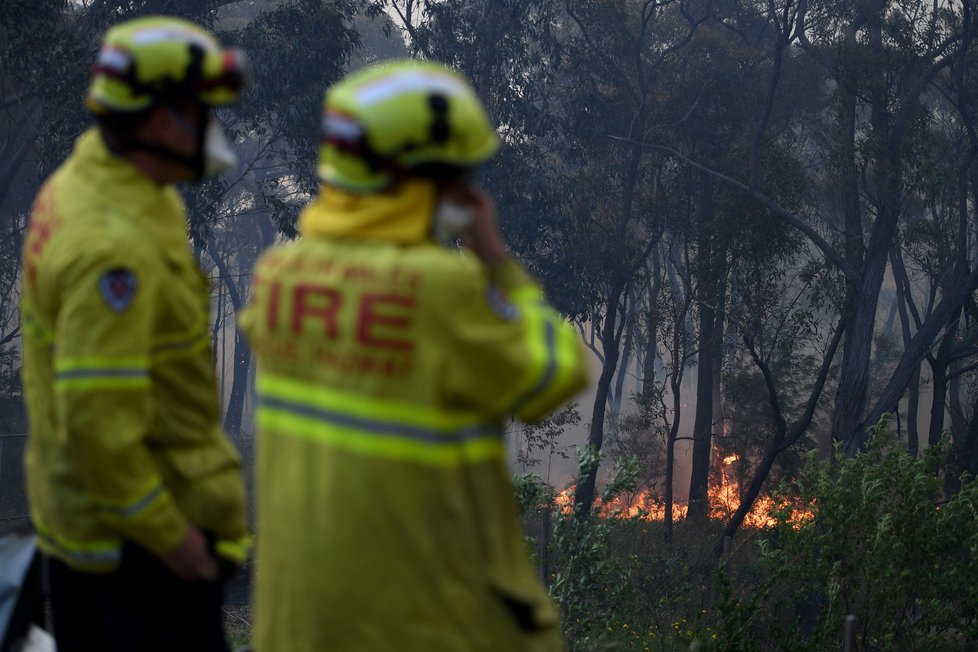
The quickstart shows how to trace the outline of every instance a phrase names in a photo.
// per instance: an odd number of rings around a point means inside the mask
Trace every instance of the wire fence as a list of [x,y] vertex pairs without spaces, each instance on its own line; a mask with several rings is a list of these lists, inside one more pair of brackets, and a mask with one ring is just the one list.
[[29,517],[26,492],[25,476],[23,463],[25,446],[27,442],[27,434],[0,434],[0,529],[26,522]]

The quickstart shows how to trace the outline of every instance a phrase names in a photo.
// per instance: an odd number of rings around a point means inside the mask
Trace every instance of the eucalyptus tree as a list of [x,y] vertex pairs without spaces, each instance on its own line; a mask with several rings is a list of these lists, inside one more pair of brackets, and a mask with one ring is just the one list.
[[[844,443],[848,455],[861,450],[867,423],[875,423],[883,413],[894,409],[922,358],[978,285],[978,274],[960,267],[927,318],[911,336],[893,372],[889,374],[875,403],[869,405],[871,351],[884,275],[907,204],[913,193],[912,180],[921,150],[927,147],[926,125],[931,115],[927,94],[975,38],[969,3],[934,3],[921,0],[866,0],[858,2],[787,0],[769,3],[771,16],[779,16],[788,44],[795,44],[826,74],[834,118],[809,156],[836,193],[825,194],[794,209],[781,205],[757,179],[757,157],[745,156],[745,176],[708,172],[746,193],[808,239],[834,268],[845,285],[842,310],[843,350],[834,402],[831,435]],[[765,118],[757,132],[758,143],[769,135]],[[770,87],[774,93],[784,82],[774,75]]]
[[[616,374],[629,322],[650,272],[647,263],[663,231],[664,198],[655,181],[660,164],[643,145],[659,114],[659,105],[668,92],[659,73],[685,49],[709,14],[707,2],[566,2],[564,91],[561,110],[566,137],[564,174],[568,181],[560,201],[567,222],[554,257],[558,269],[577,270],[578,314],[587,319],[600,344],[601,368],[587,442],[592,451],[602,450],[609,393]],[[597,468],[591,466],[578,482],[574,499],[581,514],[594,499]]]
[[833,437],[844,442],[849,455],[861,449],[865,440],[865,426],[893,407],[908,383],[912,370],[938,334],[954,321],[962,303],[978,285],[978,275],[960,270],[955,283],[942,293],[942,299],[908,344],[905,354],[875,406],[867,412],[871,347],[881,286],[912,186],[915,163],[926,143],[924,129],[931,113],[924,100],[926,92],[955,60],[955,55],[973,39],[973,26],[966,18],[969,3],[934,3],[921,0],[868,0],[856,3],[800,2],[797,32],[800,46],[823,66],[835,85],[835,103],[839,118],[832,156],[838,174],[841,238],[832,253],[846,280],[843,353],[832,421]]
[[[666,234],[662,243],[654,249],[651,264],[651,285],[659,290],[650,291],[650,297],[654,297],[648,308],[645,356],[654,356],[662,362],[661,381],[657,381],[652,373],[653,365],[646,359],[644,365],[645,373],[643,391],[638,401],[641,411],[647,415],[644,436],[647,441],[649,432],[660,432],[663,440],[662,499],[664,507],[663,518],[663,538],[668,544],[672,539],[674,526],[676,450],[683,418],[683,404],[682,388],[685,375],[696,355],[695,337],[690,324],[695,298],[689,261],[681,241],[675,240]],[[661,343],[655,334],[662,332]]]
[[[896,283],[904,340],[909,343],[911,337],[929,317],[941,296],[952,291],[974,268],[978,236],[975,195],[978,190],[978,145],[975,84],[978,80],[975,68],[978,63],[973,42],[966,38],[954,54],[950,65],[935,80],[925,98],[931,116],[924,128],[926,145],[921,151],[907,183],[914,193],[899,235],[900,244],[891,255],[891,265]],[[960,469],[972,468],[969,438],[970,426],[962,392],[972,380],[974,372],[973,362],[978,342],[976,323],[978,312],[973,296],[969,296],[951,315],[934,348],[923,353],[930,373],[931,401],[927,440],[933,446],[949,431],[953,445],[951,465]],[[913,453],[916,439],[911,412],[919,399],[919,373],[915,368],[911,373],[908,413],[908,445]],[[974,16],[967,5],[962,14],[962,31],[971,32]],[[946,428],[945,412],[951,415],[951,428]],[[949,470],[948,477],[957,477],[957,471]],[[924,286],[926,291],[914,290],[915,286]]]
[[697,335],[696,394],[689,496],[691,517],[705,517],[708,511],[707,492],[716,437],[722,436],[722,371],[724,360],[736,360],[736,322],[731,323],[728,313],[743,302],[737,295],[746,290],[732,284],[732,279],[755,278],[741,270],[764,267],[770,259],[787,264],[781,257],[799,249],[796,236],[774,227],[769,210],[751,201],[709,170],[716,169],[744,171],[786,205],[798,205],[805,185],[800,147],[802,126],[818,113],[819,76],[787,52],[792,30],[791,7],[777,7],[772,3],[713,2],[710,16],[674,64],[662,70],[668,94],[661,107],[657,125],[648,134],[645,146],[676,159],[700,161],[700,167],[680,165],[662,186],[684,197],[685,209],[664,227],[692,247]]
[[[764,107],[738,173],[723,173],[703,165],[704,154],[668,148],[674,156],[740,190],[805,236],[834,271],[823,272],[823,288],[812,287],[798,301],[804,315],[830,297],[835,284],[842,282],[837,323],[824,333],[810,393],[800,401],[785,390],[798,383],[783,371],[793,356],[810,353],[774,330],[756,320],[740,325],[747,357],[754,362],[769,398],[770,428],[766,450],[752,456],[757,461],[740,506],[726,526],[727,535],[735,533],[778,455],[803,436],[811,425],[841,338],[844,351],[830,432],[846,443],[848,454],[860,450],[864,427],[895,407],[925,355],[945,371],[952,360],[970,350],[970,334],[962,339],[958,326],[963,307],[969,311],[978,278],[974,273],[974,206],[960,180],[974,174],[967,85],[960,83],[973,69],[963,64],[974,32],[968,6],[931,6],[926,3],[818,3],[819,19],[815,21],[812,2],[768,3],[767,15],[776,29]],[[911,316],[904,319],[905,348],[878,388],[871,388],[867,377],[883,273],[889,260],[898,282],[901,306]],[[905,253],[926,248],[913,238],[910,217],[924,213],[933,231],[947,236],[929,241],[944,247],[930,267],[932,293],[926,309],[916,312],[901,264]],[[821,192],[774,199],[777,176],[765,178],[778,158],[764,159],[772,144],[788,145],[793,133],[806,154],[803,163],[813,172],[803,184]],[[777,98],[811,96],[817,102],[822,90],[829,92],[836,119],[826,123],[817,111],[808,115],[812,122],[778,130]],[[787,66],[819,64],[829,83],[813,83],[799,94],[786,94]],[[935,116],[952,114],[959,133],[943,139],[934,130]],[[828,312],[806,328],[814,333],[837,320]],[[961,437],[964,456],[971,456],[974,440],[966,433]],[[932,409],[944,415],[944,390]],[[927,30],[907,18],[915,8]],[[840,187],[838,199],[824,193],[824,188]],[[755,306],[750,312],[761,316],[767,311]],[[841,227],[833,234],[836,214]],[[897,237],[904,223],[903,240]]]

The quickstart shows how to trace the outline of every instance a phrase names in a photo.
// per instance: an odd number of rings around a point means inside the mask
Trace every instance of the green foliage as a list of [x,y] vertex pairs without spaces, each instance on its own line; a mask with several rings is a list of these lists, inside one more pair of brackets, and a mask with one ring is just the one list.
[[538,510],[544,505],[550,504],[553,499],[553,488],[545,482],[535,473],[525,473],[514,476],[512,480],[514,491],[521,514],[524,518],[534,510]]
[[[959,650],[963,642],[978,640],[975,606],[978,602],[978,485],[972,479],[964,482],[958,495],[943,498],[938,470],[946,449],[932,446],[917,460],[888,438],[885,421],[873,430],[866,453],[840,460],[834,468],[814,462],[788,490],[796,499],[785,503],[779,515],[779,526],[762,541],[762,553],[772,572],[782,575],[791,592],[780,596],[781,625],[807,632],[805,639],[782,649],[826,650],[838,642],[847,613],[858,618],[857,638],[867,650]],[[800,522],[795,518],[797,504],[810,505],[814,517]]]
[[[696,524],[679,521],[673,545],[660,545],[662,524],[616,514],[610,506],[633,487],[637,471],[633,462],[624,461],[608,481],[599,501],[584,514],[554,507],[550,543],[551,593],[560,606],[569,650],[699,650],[739,652],[753,650],[829,651],[839,649],[846,615],[856,615],[857,650],[961,650],[978,637],[974,605],[978,603],[978,483],[965,477],[957,494],[945,497],[939,469],[947,447],[933,447],[916,460],[888,435],[885,422],[874,428],[866,452],[832,465],[812,459],[794,482],[783,484],[775,527],[739,534],[738,544],[717,564],[707,551],[721,531],[721,523]],[[536,506],[550,492],[536,479],[519,481],[526,504]],[[580,451],[581,472],[600,463],[600,456],[592,450]]]
[[[613,519],[599,518],[600,506],[582,506],[576,510],[554,510],[552,544],[556,570],[550,591],[560,607],[567,637],[572,650],[591,650],[605,637],[606,624],[620,618],[619,605],[628,603],[630,587],[629,580],[630,570],[627,561],[614,556],[611,549],[611,537],[617,525]],[[620,462],[602,494],[602,501],[606,502],[633,488],[638,474],[638,467],[634,460],[625,459]],[[580,477],[600,464],[601,456],[591,448],[579,450]]]

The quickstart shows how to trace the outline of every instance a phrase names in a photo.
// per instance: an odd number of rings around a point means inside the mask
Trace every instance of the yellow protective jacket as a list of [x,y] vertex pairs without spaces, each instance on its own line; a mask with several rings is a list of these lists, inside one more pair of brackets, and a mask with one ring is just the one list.
[[544,303],[542,292],[513,261],[488,269],[469,254],[451,251],[426,240],[435,194],[432,185],[415,181],[388,195],[354,197],[329,188],[301,217],[302,240],[267,252],[257,266],[252,302],[239,321],[257,353],[258,506],[254,641],[257,652],[558,651],[562,645],[557,613],[530,562],[505,460],[502,425],[509,414],[530,420],[543,416],[586,385],[583,347],[572,328]]
[[243,562],[247,543],[244,491],[239,456],[220,430],[218,401],[208,334],[208,285],[188,249],[184,206],[173,187],[159,187],[125,160],[110,153],[97,129],[81,135],[71,156],[45,183],[33,207],[23,258],[24,390],[30,423],[26,467],[32,515],[42,549],[81,571],[100,572],[117,568],[123,540],[131,540],[159,555],[177,548],[190,522],[216,535],[221,556]]

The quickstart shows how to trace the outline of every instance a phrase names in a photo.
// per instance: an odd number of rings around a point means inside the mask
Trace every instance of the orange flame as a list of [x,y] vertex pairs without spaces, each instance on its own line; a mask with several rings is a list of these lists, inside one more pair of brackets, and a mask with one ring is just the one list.
[[[624,498],[620,497],[604,502],[599,498],[594,499],[594,507],[599,508],[598,517],[626,519],[635,518],[647,521],[664,521],[666,509],[660,498],[646,490]],[[739,455],[733,454],[723,458],[719,484],[708,487],[709,517],[715,520],[728,520],[739,507],[741,495],[739,485],[725,468],[739,460]],[[744,518],[743,526],[758,529],[771,527],[777,524],[777,520],[771,513],[780,506],[770,495],[759,495],[755,500],[750,511]],[[554,499],[555,506],[564,514],[569,514],[573,511],[575,486],[571,484],[557,493]],[[796,508],[790,521],[796,528],[814,516],[810,508]],[[677,501],[673,505],[673,519],[678,521],[687,517],[688,503]]]

